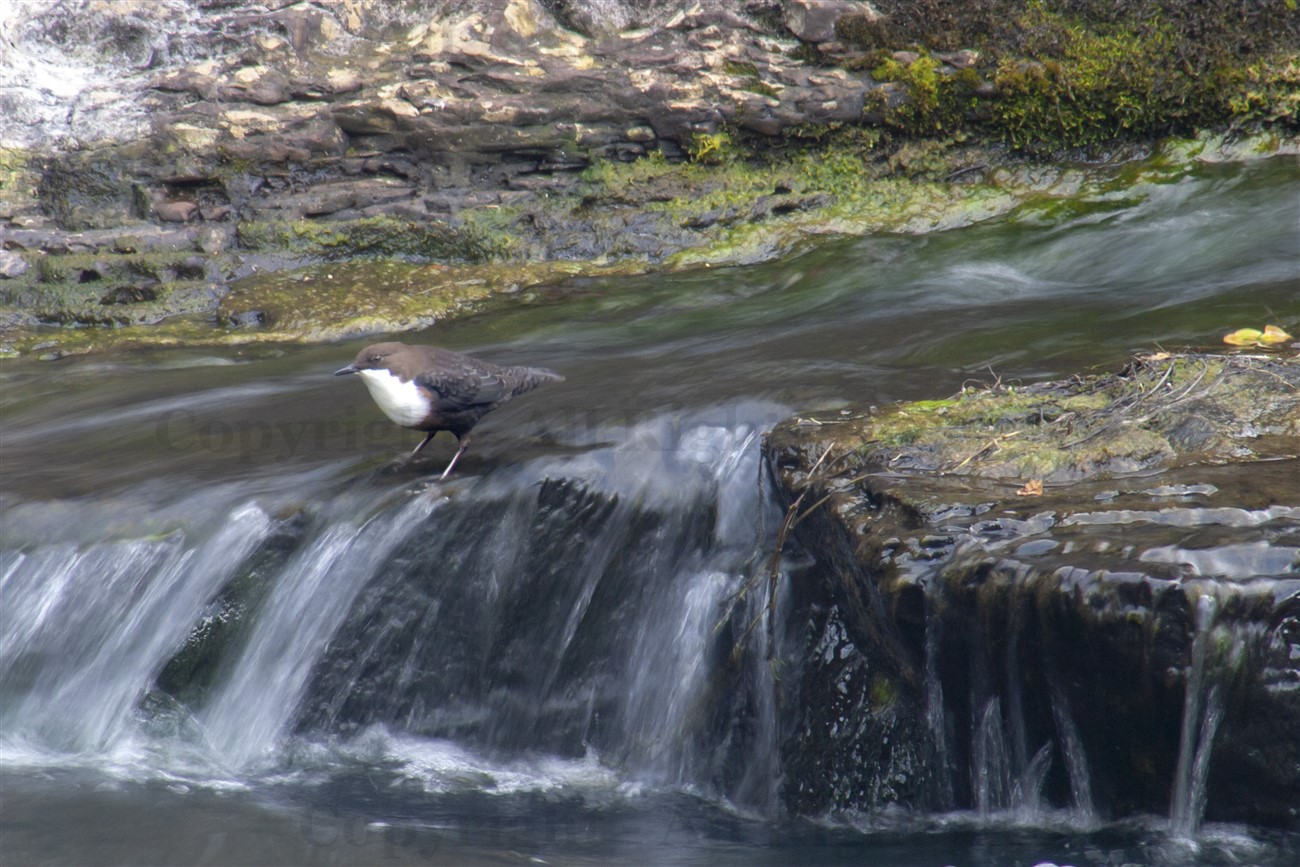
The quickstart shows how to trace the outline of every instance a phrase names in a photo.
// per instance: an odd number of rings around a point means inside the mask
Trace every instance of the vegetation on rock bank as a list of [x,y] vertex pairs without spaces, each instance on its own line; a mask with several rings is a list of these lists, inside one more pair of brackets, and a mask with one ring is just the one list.
[[[947,229],[1050,203],[1087,204],[1127,184],[1175,179],[1191,162],[1300,151],[1300,14],[1291,0],[1191,5],[1167,0],[972,0],[885,0],[839,18],[831,35],[803,34],[789,19],[792,4],[694,4],[676,19],[666,3],[638,12],[629,4],[611,4],[647,28],[601,35],[597,12],[513,0],[505,7],[401,8],[425,22],[401,38],[366,33],[365,15],[346,25],[351,69],[279,35],[256,33],[245,53],[159,73],[146,98],[159,120],[148,137],[65,152],[0,149],[0,217],[9,221],[0,273],[0,354],[62,355],[119,343],[184,340],[235,342],[339,336],[355,329],[400,330],[468,309],[491,294],[472,287],[519,285],[516,266],[551,262],[536,273],[551,276],[757,262],[787,254],[818,235]],[[391,262],[363,279],[374,291],[346,297],[320,292],[320,271],[270,280],[265,273],[348,260]],[[625,104],[624,59],[652,50],[677,58],[646,73],[655,85]],[[1161,148],[1148,160],[1156,137],[1200,129],[1221,131]],[[418,265],[447,265],[471,287],[461,290]],[[448,89],[457,64],[480,70]],[[335,316],[326,297],[348,308]]]
[[1116,141],[1139,139],[1212,127],[1245,127],[1264,122],[1300,127],[1300,14],[1294,0],[1251,0],[1241,3],[1187,3],[1176,0],[1036,0],[1027,4],[1010,0],[884,0],[878,4],[886,17],[854,16],[839,21],[841,38],[867,53],[858,63],[873,63],[876,79],[902,83],[909,98],[886,108],[886,122],[910,134],[926,135],[963,129],[1038,154],[1111,147]]
[[1022,387],[1002,386],[966,390],[952,398],[905,403],[856,417],[788,421],[830,448],[826,459],[855,473],[922,473],[1021,483],[1033,480],[1051,484],[1162,469],[1196,463],[1264,458],[1295,452],[1300,444],[1300,366],[1280,362],[1281,356],[1160,354],[1136,357],[1118,374]]
[[213,236],[209,227],[150,233],[83,232],[78,249],[41,255],[25,274],[0,282],[0,301],[9,311],[0,352],[52,359],[117,346],[321,340],[422,327],[527,289],[580,276],[642,273],[649,270],[757,263],[790,254],[818,237],[886,232],[921,233],[1015,215],[1041,223],[1081,209],[1113,209],[1139,199],[1151,185],[1176,182],[1198,163],[1248,159],[1300,150],[1300,142],[1271,133],[1233,140],[1212,136],[1168,142],[1149,159],[1087,166],[1001,161],[996,153],[978,146],[913,144],[880,154],[872,137],[852,131],[833,134],[815,153],[800,148],[747,155],[736,144],[722,143],[712,162],[673,163],[658,155],[628,163],[600,162],[584,171],[574,192],[464,213],[455,226],[375,217],[352,221],[252,221]]

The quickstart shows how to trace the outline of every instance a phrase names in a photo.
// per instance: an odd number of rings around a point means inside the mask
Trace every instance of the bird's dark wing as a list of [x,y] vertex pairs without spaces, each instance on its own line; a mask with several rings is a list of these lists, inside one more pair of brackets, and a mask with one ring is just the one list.
[[562,376],[546,369],[515,366],[502,367],[459,353],[434,347],[420,347],[423,357],[423,369],[415,378],[415,382],[434,399],[436,413],[472,413],[480,417],[516,395],[529,391],[546,382],[562,380]]
[[511,394],[514,385],[500,371],[474,365],[458,365],[424,373],[416,377],[416,383],[433,394],[439,412],[456,411],[496,404]]

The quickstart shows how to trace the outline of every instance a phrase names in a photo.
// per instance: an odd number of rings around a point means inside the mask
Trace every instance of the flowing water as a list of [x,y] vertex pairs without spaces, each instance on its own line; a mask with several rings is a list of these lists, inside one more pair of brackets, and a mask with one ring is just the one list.
[[[365,342],[316,347],[144,351],[1,367],[0,698],[4,860],[8,863],[812,863],[949,864],[1296,863],[1300,840],[1279,830],[1200,823],[1210,753],[1221,716],[1217,674],[1201,664],[1190,679],[1172,814],[1116,820],[1090,787],[1089,757],[1062,695],[1052,695],[1059,748],[1027,741],[1018,687],[972,697],[972,720],[945,720],[936,677],[923,730],[950,771],[942,732],[968,725],[978,746],[966,792],[940,779],[937,812],[788,817],[781,808],[782,755],[810,622],[825,603],[797,581],[809,564],[794,552],[782,563],[771,629],[763,619],[765,575],[779,521],[758,456],[762,431],[790,412],[949,395],[968,382],[1029,381],[1115,367],[1133,350],[1215,343],[1231,327],[1300,324],[1300,166],[1291,158],[1243,166],[1212,166],[1072,216],[1016,219],[924,237],[878,237],[828,244],[773,265],[572,284],[409,338],[560,370],[569,377],[491,415],[451,480],[434,483],[451,445],[440,440],[412,465],[390,463],[419,437],[391,427],[357,383],[329,376]],[[1282,569],[1295,552],[1226,543],[1214,552],[1227,575]],[[1043,784],[1053,762],[1063,763],[1069,797],[1051,804]],[[1184,532],[1173,526],[1150,552],[1177,558]],[[1213,635],[1214,609],[1208,602],[1197,645]]]

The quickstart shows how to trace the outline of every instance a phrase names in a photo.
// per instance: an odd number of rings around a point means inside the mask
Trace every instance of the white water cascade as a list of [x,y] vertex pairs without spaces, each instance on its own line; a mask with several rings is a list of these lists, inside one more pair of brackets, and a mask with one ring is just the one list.
[[199,718],[212,749],[223,763],[236,769],[274,754],[284,729],[297,710],[310,670],[346,615],[357,594],[400,541],[442,501],[428,494],[415,496],[394,515],[380,513],[358,528],[343,522],[332,527],[292,561],[280,576],[258,615],[255,628],[238,662]]
[[[773,684],[760,637],[733,658],[731,651],[745,624],[762,611],[766,593],[739,598],[774,529],[759,477],[759,424],[699,421],[599,431],[600,442],[577,455],[538,460],[485,477],[402,491],[344,490],[303,508],[299,497],[265,510],[252,495],[232,509],[197,497],[201,521],[171,519],[162,511],[122,514],[115,529],[100,512],[79,517],[89,541],[10,545],[0,561],[5,627],[0,635],[1,745],[9,758],[35,754],[38,765],[57,753],[98,764],[117,743],[145,744],[161,774],[248,781],[280,770],[299,745],[374,743],[378,730],[403,750],[453,742],[466,756],[593,750],[645,781],[672,786],[711,786],[724,777],[733,796],[768,810],[776,799],[778,738]],[[212,673],[182,704],[155,690],[160,674],[183,651]],[[18,530],[28,534],[45,506],[33,504]],[[203,624],[233,616],[218,639]],[[720,688],[735,664],[743,682]],[[170,714],[167,726],[150,722],[157,713]]]
[[75,753],[108,751],[133,732],[129,721],[135,706],[172,654],[179,649],[210,598],[230,579],[235,569],[270,532],[271,522],[257,505],[237,507],[209,539],[195,546],[178,529],[162,537],[108,540],[82,545],[68,543],[6,553],[0,580],[0,597],[4,602],[4,629],[0,634],[0,692],[4,697],[4,733],[6,740],[16,737],[32,747]]
[[1180,733],[1179,750],[1170,804],[1170,830],[1178,838],[1194,838],[1203,818],[1208,790],[1209,765],[1214,738],[1223,714],[1221,686],[1214,680],[1207,657],[1212,638],[1218,607],[1216,598],[1208,593],[1198,596],[1196,603],[1195,630],[1187,679]]

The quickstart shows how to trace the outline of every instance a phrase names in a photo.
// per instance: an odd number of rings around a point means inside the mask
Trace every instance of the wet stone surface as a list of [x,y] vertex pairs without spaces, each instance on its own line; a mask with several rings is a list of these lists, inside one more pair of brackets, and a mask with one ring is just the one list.
[[[1296,626],[1300,610],[1300,368],[1289,358],[1180,356],[1133,363],[1122,375],[1046,385],[1037,396],[1043,418],[1075,411],[1071,441],[1091,438],[1090,449],[1060,449],[1060,460],[1045,462],[983,445],[1052,436],[1018,395],[983,394],[885,409],[856,418],[790,419],[769,435],[765,450],[779,489],[797,519],[793,535],[818,561],[817,573],[854,646],[852,655],[890,685],[890,709],[926,720],[939,746],[921,772],[936,782],[901,801],[929,806],[1024,807],[1029,799],[1081,810],[1077,766],[1086,762],[1093,796],[1119,813],[1179,811],[1179,802],[1208,791],[1208,819],[1300,825],[1300,654]],[[929,417],[941,409],[965,421],[906,428],[899,417]],[[862,748],[860,727],[829,736],[838,751]],[[1047,744],[1054,762],[1029,785],[1033,754]],[[1184,363],[1218,373],[1175,384]],[[823,807],[861,807],[858,798],[836,795]],[[1041,495],[1027,495],[1024,482],[1050,478]],[[1081,398],[1104,392],[1107,398],[1088,410]]]

